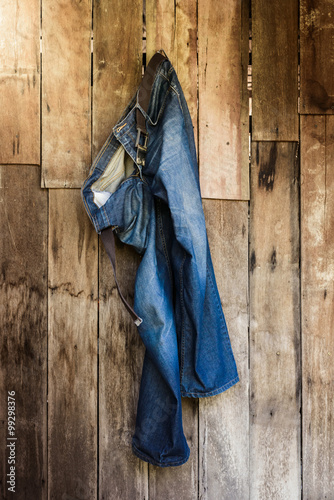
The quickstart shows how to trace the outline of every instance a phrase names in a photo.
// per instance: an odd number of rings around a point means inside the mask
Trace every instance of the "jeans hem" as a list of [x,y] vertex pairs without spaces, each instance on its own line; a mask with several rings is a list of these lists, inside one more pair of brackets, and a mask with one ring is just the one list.
[[209,392],[202,392],[204,393],[195,392],[181,391],[181,396],[184,397],[200,398],[205,397],[213,396],[221,393],[228,389],[234,385],[239,381],[239,377],[238,374],[235,378],[230,381],[219,388],[216,389]]
[[151,464],[152,465],[161,467],[165,467],[176,466],[182,465],[188,461],[190,455],[190,451],[189,447],[188,450],[187,454],[185,458],[181,460],[173,462],[159,462],[138,450],[138,449],[132,442],[132,450],[135,455],[142,460]]

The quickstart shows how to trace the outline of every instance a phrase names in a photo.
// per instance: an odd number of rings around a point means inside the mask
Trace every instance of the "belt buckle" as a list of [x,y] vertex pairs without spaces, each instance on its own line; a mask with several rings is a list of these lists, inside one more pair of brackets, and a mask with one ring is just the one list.
[[[148,133],[147,132],[143,132],[139,127],[137,130],[137,136],[135,146],[137,148],[137,152],[136,163],[139,165],[144,166],[145,164],[145,159],[147,148],[148,137]],[[140,137],[142,133],[144,137],[144,145],[140,144]]]

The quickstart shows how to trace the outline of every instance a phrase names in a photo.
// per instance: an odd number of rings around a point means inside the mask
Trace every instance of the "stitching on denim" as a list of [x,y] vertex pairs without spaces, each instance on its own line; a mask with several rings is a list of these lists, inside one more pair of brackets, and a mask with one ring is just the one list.
[[206,263],[206,269],[209,282],[214,292],[215,302],[216,300],[216,305],[218,306],[220,319],[223,320],[223,317],[221,307],[221,300],[217,290],[215,286],[214,285],[211,275],[210,270],[208,266],[208,263]]
[[149,121],[152,126],[156,126],[159,121],[162,114],[166,106],[166,104],[167,98],[170,92],[170,88],[172,87],[168,87],[168,88],[166,91],[164,98],[164,100],[160,108],[156,121],[154,122],[148,114],[146,112],[146,115]]
[[86,199],[83,193],[84,185],[81,190],[81,197],[88,214],[92,221],[93,214],[91,212],[87,202],[86,203]]
[[[166,77],[166,75],[160,71],[157,73],[157,76],[162,76],[166,81],[170,83],[170,81],[168,77]],[[168,73],[169,75],[169,72]]]
[[140,451],[139,450],[134,443],[132,443],[132,447],[134,451],[137,456],[143,459],[147,462],[153,465],[166,466],[174,466],[181,465],[186,462],[189,458],[190,454],[190,449],[187,453],[186,457],[182,460],[165,463],[163,462],[159,462],[149,457],[145,454],[144,454]]
[[[217,287],[214,286],[213,282],[208,265],[208,263],[206,266],[208,278],[213,291],[214,291],[214,296],[216,301],[216,305],[218,306],[220,321],[221,319],[221,326],[223,327],[225,334],[229,335],[228,334],[228,331],[225,319],[223,313],[221,301],[218,291]],[[227,342],[223,342],[223,346],[226,352],[229,353],[233,353],[231,344],[229,339],[229,341]]]
[[170,75],[174,70],[174,67],[172,66],[171,65],[170,69],[169,69],[167,74],[168,74],[169,77]]
[[164,253],[167,263],[168,270],[172,285],[173,283],[173,279],[170,261],[167,250],[167,247],[164,234],[163,231],[162,221],[161,210],[160,206],[161,202],[159,198],[157,201],[157,214],[159,231],[162,243]]
[[199,398],[202,397],[207,397],[219,394],[220,393],[234,385],[240,380],[238,374],[236,377],[228,382],[222,386],[209,392],[201,393],[195,392],[181,391],[181,396],[184,397],[190,396]]
[[105,206],[104,205],[101,207],[105,216],[107,223],[111,225],[112,224],[109,219],[108,215],[105,209]]
[[172,85],[170,85],[170,90],[171,88],[174,93],[175,93],[177,97],[179,102],[179,106],[180,106],[183,117],[184,117],[184,111],[182,105],[182,103],[180,99],[180,96],[176,88]]
[[185,343],[185,337],[184,333],[185,319],[184,321],[185,315],[184,307],[183,292],[183,268],[186,258],[187,254],[185,250],[184,252],[184,256],[181,264],[179,273],[180,281],[180,296],[182,325],[181,332],[181,349],[180,372],[180,385],[182,382],[184,365]]
[[[81,189],[82,197],[85,206],[87,210],[88,215],[90,216],[91,220],[93,220],[93,215],[90,210],[88,203],[86,203],[86,200],[83,194],[83,190],[87,187],[88,187],[89,181],[93,175],[98,165],[98,163],[102,155],[112,141],[114,135],[112,132],[105,142],[97,156],[94,161],[90,169],[90,171],[89,175],[86,179]],[[91,187],[89,187],[91,193]]]

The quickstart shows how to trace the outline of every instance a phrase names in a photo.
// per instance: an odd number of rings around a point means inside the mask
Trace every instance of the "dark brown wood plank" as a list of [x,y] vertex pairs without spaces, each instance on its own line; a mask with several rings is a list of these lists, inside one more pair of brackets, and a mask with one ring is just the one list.
[[334,415],[334,367],[333,363],[334,349],[333,324],[334,318],[334,173],[333,167],[334,155],[334,116],[301,116],[301,255],[302,259],[301,274],[302,305],[303,387],[303,490],[305,499],[331,499],[334,489],[334,429],[333,425]]
[[301,374],[300,359],[299,226],[298,165],[295,158],[298,143],[254,142],[252,153],[250,218],[250,392],[250,464],[251,470],[250,499],[299,499],[301,495],[300,444],[300,380]]
[[223,308],[236,361],[240,380],[237,384],[223,393],[214,397],[200,399],[199,404],[200,411],[199,430],[200,441],[199,474],[199,498],[206,500],[218,499],[223,500],[234,500],[247,499],[249,491],[249,384],[248,361],[248,202],[205,200],[204,205],[208,235],[218,288],[220,292]]
[[[99,473],[99,490],[101,498],[121,498],[133,500],[147,498],[148,484],[148,465],[133,455],[131,447],[132,436],[135,430],[135,421],[144,350],[136,328],[118,296],[109,260],[102,246],[100,246],[99,281]],[[93,157],[97,154],[140,83],[142,70],[142,1],[117,1],[112,4],[106,0],[94,2],[93,130]],[[116,249],[117,273],[122,291],[132,304],[135,275],[139,260],[138,254],[118,242]],[[127,40],[125,49],[123,41]]]
[[265,0],[252,0],[252,140],[257,141],[298,141],[299,128],[297,107],[298,98],[298,0],[277,0],[269,2]]
[[40,33],[40,0],[23,0],[19,3],[6,0],[0,3],[0,110],[1,136],[0,163],[21,164],[40,164],[40,49],[39,45]]
[[65,187],[69,188],[80,187],[88,172],[91,161],[91,28],[92,21],[91,8],[91,0],[86,0],[66,2],[59,0],[42,0],[42,70],[43,74],[42,93],[42,187],[57,188]]
[[98,267],[97,236],[86,214],[81,198],[79,190],[59,190],[49,191],[49,295],[48,392],[48,465],[49,472],[48,493],[50,499],[77,498],[97,499],[97,328],[97,299]]
[[[40,189],[40,168],[33,166],[0,166],[0,225],[1,229],[0,248],[1,271],[0,280],[0,390],[1,408],[0,413],[1,473],[0,496],[3,499],[15,498],[19,500],[28,498],[41,500],[47,498],[47,247],[47,192]],[[15,441],[15,448],[11,448],[15,455],[15,463],[8,464],[10,436],[7,429],[7,403],[8,391],[15,391]],[[15,466],[15,493],[8,491],[10,466]]]
[[300,0],[300,66],[301,80],[300,97],[301,101],[300,112],[306,114],[334,114],[334,29],[333,18],[334,12],[332,0]]
[[213,0],[198,0],[198,56],[199,88],[199,159],[201,190],[203,198],[231,199],[244,200],[249,198],[249,102],[247,90],[247,76],[249,37],[249,24],[248,1],[238,2],[231,0],[220,2]]

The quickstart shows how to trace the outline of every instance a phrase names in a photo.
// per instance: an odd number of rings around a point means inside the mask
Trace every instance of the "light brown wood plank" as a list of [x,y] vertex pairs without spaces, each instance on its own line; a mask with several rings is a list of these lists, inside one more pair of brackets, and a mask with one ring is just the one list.
[[97,275],[98,269],[97,236],[87,216],[78,190],[67,190],[49,190],[49,288],[48,399],[48,467],[49,471],[48,488],[48,498],[82,498],[97,499]]
[[[99,284],[100,307],[99,324],[99,490],[101,498],[121,498],[125,500],[131,500],[147,498],[148,484],[148,465],[132,454],[131,443],[135,428],[135,423],[144,349],[136,328],[120,299],[115,286],[111,265],[102,245],[100,245]],[[93,157],[97,154],[140,83],[142,68],[142,2],[120,1],[111,3],[105,0],[94,3],[94,50],[93,93]],[[116,249],[117,273],[122,292],[132,304],[135,275],[139,262],[139,255],[117,241]],[[125,49],[123,40],[128,40]]]
[[208,235],[218,288],[220,292],[223,308],[236,361],[240,380],[236,385],[223,393],[214,397],[200,399],[200,455],[199,498],[206,500],[234,500],[247,499],[249,490],[249,402],[248,347],[248,202],[205,200],[204,205]]
[[[111,3],[107,0],[100,0],[94,3],[94,41],[93,74],[93,155],[94,158],[102,146],[128,103],[136,90],[141,80],[142,56],[142,1],[118,0]],[[128,41],[124,47],[124,40]]]
[[42,187],[57,188],[65,187],[69,188],[80,187],[88,172],[91,161],[91,100],[90,96],[91,80],[91,0],[84,0],[72,2],[64,2],[60,0],[42,0],[42,70],[43,74],[42,89]]
[[306,114],[334,114],[334,27],[333,18],[334,12],[332,0],[300,0],[300,64],[301,80],[300,97],[301,101],[300,112]]
[[249,103],[247,90],[248,40],[248,1],[238,2],[229,0],[222,3],[211,0],[198,0],[198,40],[199,82],[199,160],[201,189],[203,198],[234,199],[249,199],[249,119],[248,115]]
[[334,116],[301,116],[301,255],[302,259],[301,276],[302,304],[303,400],[303,484],[304,498],[310,499],[331,498],[334,490],[334,429],[333,425],[334,411],[334,370],[333,366],[334,346],[333,330],[334,312],[334,175],[333,167],[334,155]]
[[298,0],[277,0],[269,2],[265,0],[252,0],[252,7],[252,140],[257,141],[298,141],[298,80]]
[[21,164],[40,164],[40,53],[39,42],[40,20],[40,0],[25,0],[18,2],[3,0],[0,6],[0,121],[2,125],[1,134],[0,163]]
[[[47,294],[47,192],[40,190],[40,169],[35,166],[0,166],[0,225],[1,229],[0,248],[1,271],[0,282],[0,394],[1,402],[0,419],[3,423],[0,428],[1,458],[1,476],[0,497],[21,499],[30,498],[41,500],[47,499]],[[7,429],[7,403],[8,391],[15,391],[15,444],[15,464],[8,464],[9,452],[7,445],[11,443]],[[15,493],[8,492],[10,465],[15,466]]]
[[172,63],[178,77],[185,96],[192,120],[194,129],[195,141],[197,147],[197,73],[197,9],[196,0],[188,0],[180,2],[171,2],[167,0],[146,0],[146,29],[147,51],[147,63],[157,50],[163,49]]
[[301,494],[300,475],[300,310],[299,283],[299,220],[298,165],[295,160],[297,143],[254,142],[252,153],[250,221],[250,354],[251,394],[250,443],[251,487],[249,496],[253,500],[299,498]]

